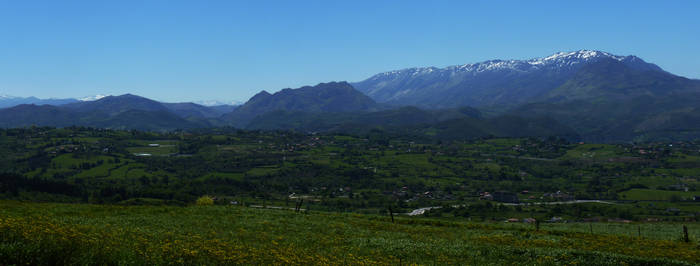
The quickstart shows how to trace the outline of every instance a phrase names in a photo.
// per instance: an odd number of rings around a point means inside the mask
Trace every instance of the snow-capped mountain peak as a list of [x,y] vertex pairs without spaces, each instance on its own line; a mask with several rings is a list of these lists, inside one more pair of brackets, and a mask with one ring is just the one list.
[[14,96],[4,94],[0,94],[0,99],[14,99],[19,98]]
[[78,98],[79,101],[93,101],[98,100],[111,95],[106,95],[98,94],[98,95],[82,97],[83,98]]
[[544,57],[525,60],[490,60],[476,63],[450,66],[444,68],[426,67],[411,68],[381,73],[369,79],[379,79],[390,76],[399,75],[415,76],[429,74],[436,72],[440,73],[447,72],[451,74],[465,72],[470,72],[475,74],[488,71],[505,70],[510,70],[524,72],[546,68],[562,68],[571,67],[583,63],[591,62],[607,58],[619,61],[622,61],[628,58],[637,59],[635,56],[620,56],[611,54],[606,52],[591,50],[580,50],[569,52],[560,52]]
[[549,56],[545,57],[526,60],[491,60],[478,63],[447,67],[447,69],[480,72],[492,70],[499,70],[504,69],[524,71],[539,69],[545,67],[565,67],[600,59],[607,58],[613,59],[619,61],[621,61],[627,57],[614,55],[605,52],[590,50],[578,50],[580,51],[566,52],[559,52]]
[[557,86],[561,85],[578,73],[605,68],[663,72],[662,69],[635,56],[621,56],[594,50],[577,50],[579,51],[561,52],[542,57],[522,60],[491,60],[474,63],[437,68],[431,67],[411,68],[377,74],[365,80],[352,84],[360,91],[371,97],[376,101],[397,104],[423,106],[431,108],[448,108],[464,105],[476,106],[485,105],[513,105],[544,96]]
[[609,53],[599,51],[587,50],[578,50],[580,51],[568,52],[561,52],[542,58],[537,58],[525,61],[529,64],[534,65],[539,65],[555,63],[565,63],[574,64],[588,61],[593,59],[606,58],[615,59],[613,60],[621,61],[626,57],[613,55]]

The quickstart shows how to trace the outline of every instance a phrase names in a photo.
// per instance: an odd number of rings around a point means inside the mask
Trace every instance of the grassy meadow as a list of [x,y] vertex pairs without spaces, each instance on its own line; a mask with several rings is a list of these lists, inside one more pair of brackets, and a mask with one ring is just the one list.
[[[681,242],[681,224],[667,223],[640,224],[596,223],[593,233],[588,232],[590,224],[541,224],[539,231],[531,224],[479,223],[396,216],[394,224],[389,216],[265,209],[236,206],[132,206],[19,202],[15,201],[0,201],[0,261],[9,265],[126,265],[263,264],[440,265],[449,264],[490,265],[516,264],[571,265],[691,265],[700,263],[699,225],[690,223],[689,227],[691,242]],[[636,234],[641,227],[642,237]]]

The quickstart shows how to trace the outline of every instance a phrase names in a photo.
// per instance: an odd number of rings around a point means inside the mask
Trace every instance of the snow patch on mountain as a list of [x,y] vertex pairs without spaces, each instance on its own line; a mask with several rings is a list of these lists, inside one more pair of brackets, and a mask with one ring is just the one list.
[[202,100],[200,101],[195,101],[194,103],[205,106],[212,106],[231,105],[241,105],[245,103],[244,101],[235,101],[237,100],[229,101],[209,100]]
[[483,72],[505,70],[526,72],[546,68],[563,68],[606,58],[621,61],[627,59],[636,60],[637,58],[633,56],[621,56],[615,55],[605,52],[590,50],[580,50],[571,52],[561,52],[545,57],[526,60],[490,60],[478,63],[449,66],[444,68],[428,67],[411,68],[381,73],[369,78],[372,79],[380,79],[388,76],[403,75],[415,76],[437,72],[450,72],[447,74],[452,74],[466,72],[471,72],[475,74]]
[[80,101],[95,101],[101,99],[105,97],[111,96],[112,95],[107,95],[97,94],[99,95],[88,96],[80,98],[77,99]]
[[20,97],[18,97],[4,94],[0,94],[0,99],[16,99]]

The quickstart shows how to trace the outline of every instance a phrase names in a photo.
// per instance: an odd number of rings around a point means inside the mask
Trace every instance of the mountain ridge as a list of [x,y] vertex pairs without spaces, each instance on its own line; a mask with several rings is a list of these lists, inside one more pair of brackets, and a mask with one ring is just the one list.
[[238,127],[244,127],[257,116],[276,111],[282,111],[315,113],[319,112],[328,113],[361,112],[375,110],[380,108],[374,100],[358,91],[346,82],[329,82],[327,83],[320,83],[314,86],[305,86],[300,88],[294,89],[287,88],[271,94],[263,90],[255,95],[247,102],[232,112],[224,115],[222,119],[231,125]]
[[163,103],[143,97],[131,94],[126,94],[117,96],[108,96],[92,101],[78,101],[60,105],[48,105],[22,104],[7,108],[0,109],[0,127],[20,127],[36,125],[61,127],[77,125],[118,129],[167,130],[207,127],[214,126],[209,120],[233,109],[225,107],[206,107],[192,103]]
[[659,67],[634,56],[619,56],[604,52],[589,50],[582,50],[573,52],[561,52],[545,57],[526,60],[490,60],[472,64],[456,65],[443,68],[427,67],[405,69],[380,73],[362,81],[353,83],[356,88],[378,102],[396,105],[414,105],[426,108],[448,108],[466,105],[480,107],[499,105],[514,105],[521,104],[545,95],[551,90],[565,83],[578,69],[587,64],[606,59],[611,59],[637,70],[666,72]]
[[0,127],[39,125],[61,126],[78,125],[129,129],[166,130],[226,126],[231,126],[244,129],[322,131],[345,132],[362,134],[375,130],[384,130],[397,134],[403,132],[412,136],[457,139],[464,137],[505,136],[523,137],[561,135],[574,139],[605,142],[700,138],[700,110],[700,81],[677,76],[635,56],[621,56],[599,51],[582,50],[526,60],[495,60],[439,68],[431,67],[406,69],[379,73],[360,83],[330,82],[293,89],[288,88],[272,93],[262,90],[239,107],[225,106],[208,107],[193,103],[165,103],[130,94],[103,97],[93,101],[74,102],[56,106],[44,105],[21,105],[0,110]]
[[77,102],[79,101],[77,99],[69,98],[62,99],[58,98],[41,99],[33,96],[29,97],[18,97],[7,95],[0,95],[0,108],[6,108],[15,106],[23,104],[29,104],[42,105],[46,104],[51,105],[60,105]]

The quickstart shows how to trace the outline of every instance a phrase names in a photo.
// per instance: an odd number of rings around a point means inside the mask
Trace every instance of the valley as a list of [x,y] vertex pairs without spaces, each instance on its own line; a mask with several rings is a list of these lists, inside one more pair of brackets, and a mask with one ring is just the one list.
[[528,264],[643,265],[697,265],[700,203],[700,120],[696,104],[700,99],[700,81],[676,76],[634,56],[618,56],[603,52],[583,50],[528,60],[496,60],[443,68],[418,68],[382,73],[360,82],[331,82],[270,93],[262,91],[241,105],[206,106],[193,103],[165,103],[131,94],[80,100],[0,97],[0,136],[0,264],[118,264],[133,265],[300,264],[414,265],[471,264],[499,265],[516,262]]
[[0,266],[37,265],[57,266],[334,265],[606,265],[615,266],[700,265],[700,66],[699,1],[411,1],[139,1],[0,1]]
[[[204,195],[215,197],[214,203],[290,207],[303,200],[305,209],[376,214],[383,214],[390,208],[397,213],[407,213],[422,207],[444,206],[427,212],[426,216],[466,218],[482,221],[499,221],[511,218],[535,218],[541,220],[559,217],[570,221],[620,219],[639,221],[654,220],[678,221],[695,220],[700,206],[696,203],[700,165],[696,159],[700,154],[700,143],[692,142],[629,144],[624,145],[572,143],[560,138],[523,138],[517,139],[485,138],[466,141],[417,141],[408,137],[399,138],[376,131],[366,135],[308,134],[289,131],[244,131],[233,129],[162,133],[108,130],[74,127],[60,129],[36,128],[0,130],[0,152],[5,160],[0,164],[2,197],[9,199],[127,205],[140,204],[187,205]],[[567,209],[551,203],[569,203],[583,199]]]

